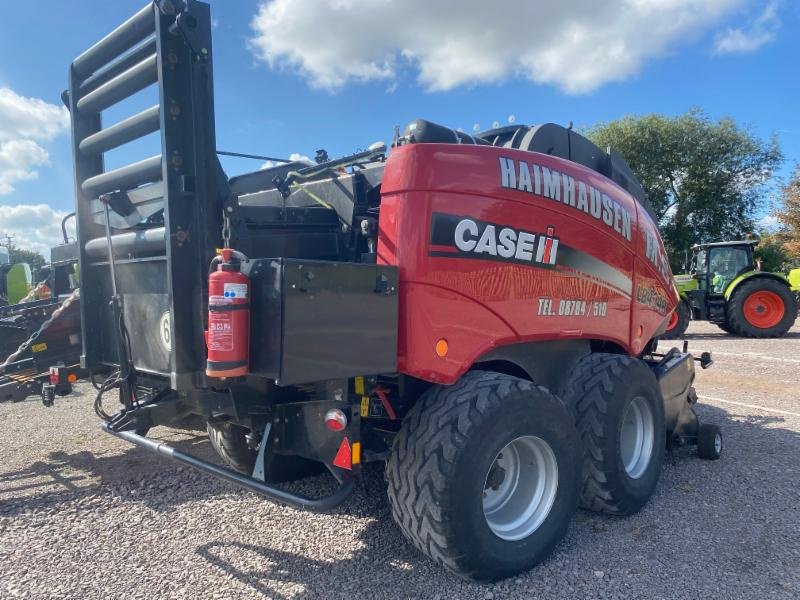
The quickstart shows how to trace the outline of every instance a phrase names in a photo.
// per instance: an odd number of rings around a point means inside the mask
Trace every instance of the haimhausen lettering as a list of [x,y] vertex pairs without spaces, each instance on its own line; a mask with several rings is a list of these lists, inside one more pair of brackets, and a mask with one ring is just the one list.
[[632,240],[631,216],[627,209],[611,197],[581,180],[541,165],[500,156],[501,186],[545,197],[579,210],[601,222],[628,241]]

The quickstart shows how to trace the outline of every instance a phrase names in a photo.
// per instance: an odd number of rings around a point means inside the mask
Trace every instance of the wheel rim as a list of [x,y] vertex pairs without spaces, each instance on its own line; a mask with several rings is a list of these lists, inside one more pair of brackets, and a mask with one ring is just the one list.
[[622,420],[620,435],[620,450],[622,462],[626,472],[631,478],[636,479],[643,475],[650,463],[652,457],[654,445],[654,417],[650,405],[644,397],[637,396],[629,403]]
[[769,328],[778,324],[783,318],[785,311],[784,305],[780,296],[773,292],[766,290],[758,290],[749,295],[744,302],[743,309],[744,315],[746,319],[751,325],[761,328]]
[[673,329],[677,326],[679,318],[678,315],[678,309],[676,308],[671,314],[669,320],[666,331],[669,331]]
[[483,512],[488,525],[492,532],[502,539],[509,541],[520,540],[532,534],[546,519],[553,505],[558,487],[558,466],[554,452],[547,442],[537,436],[523,436],[515,439],[498,452],[486,475],[483,496]]
[[716,435],[715,433],[714,444],[714,448],[717,455],[721,454],[722,445],[722,441],[721,434],[717,433]]

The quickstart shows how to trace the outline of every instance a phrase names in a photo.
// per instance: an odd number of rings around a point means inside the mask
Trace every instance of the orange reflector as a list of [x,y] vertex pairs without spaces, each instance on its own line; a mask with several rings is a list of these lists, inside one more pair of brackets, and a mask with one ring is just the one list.
[[435,349],[437,356],[442,357],[446,356],[449,348],[448,343],[444,338],[438,340],[436,344]]
[[332,462],[333,465],[343,469],[352,470],[351,453],[351,446],[346,436],[342,441],[338,450]]
[[637,331],[637,337],[640,338],[642,337],[643,333],[643,326],[641,325],[639,325]]
[[355,465],[360,464],[361,460],[361,446],[360,442],[353,442],[352,447],[352,464]]
[[69,374],[67,378],[68,382],[71,383],[75,383],[77,380],[78,379],[76,375],[74,374]]

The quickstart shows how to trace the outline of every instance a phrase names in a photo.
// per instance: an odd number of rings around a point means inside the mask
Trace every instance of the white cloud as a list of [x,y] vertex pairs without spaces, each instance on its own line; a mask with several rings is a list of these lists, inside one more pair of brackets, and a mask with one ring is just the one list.
[[541,84],[552,84],[570,93],[590,92],[607,82],[623,80],[637,73],[647,60],[669,53],[682,42],[713,25],[745,0],[608,0],[599,4],[596,0],[565,0],[555,3],[526,0],[438,2],[427,0],[333,0],[323,3],[316,0],[264,0],[252,21],[253,36],[249,42],[256,57],[275,69],[281,67],[299,70],[313,86],[335,90],[349,82],[378,80],[395,81],[402,68],[410,65],[417,69],[419,82],[430,91],[444,91],[465,85],[498,82],[513,76],[521,76]]
[[[307,156],[297,153],[291,153],[289,157],[289,161],[302,161],[307,163],[310,165],[315,163]],[[261,170],[271,168],[277,165],[274,161],[268,160],[263,163],[260,168]]]
[[69,118],[65,108],[50,104],[40,99],[21,96],[5,86],[0,91],[0,195],[8,194],[14,191],[13,183],[38,178],[36,168],[50,164],[48,152],[37,142],[48,142],[67,128]]
[[[51,247],[62,243],[61,221],[68,212],[55,210],[46,204],[30,205],[0,206],[0,233],[11,235],[15,245],[24,249],[39,251],[48,259]],[[68,223],[68,235],[75,237],[74,219],[70,219]]]
[[765,230],[773,232],[779,229],[781,225],[781,223],[777,216],[771,214],[763,217],[757,220],[755,224],[758,230]]
[[8,194],[15,190],[10,182],[35,179],[39,174],[32,168],[49,164],[48,153],[34,141],[25,139],[14,139],[0,143],[0,195]]
[[747,28],[728,28],[724,34],[719,34],[715,40],[715,54],[739,54],[753,52],[768,43],[774,40],[781,23],[777,13],[778,1],[771,1],[765,9]]

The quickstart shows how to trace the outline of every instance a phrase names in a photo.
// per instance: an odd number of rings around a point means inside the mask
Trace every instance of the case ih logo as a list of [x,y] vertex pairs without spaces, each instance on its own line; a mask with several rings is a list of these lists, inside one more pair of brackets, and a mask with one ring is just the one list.
[[433,213],[431,224],[431,239],[430,256],[459,256],[463,258],[472,258],[488,260],[496,260],[526,264],[555,265],[558,252],[559,240],[555,235],[555,228],[549,225],[544,234],[531,232],[471,218],[442,213]]

